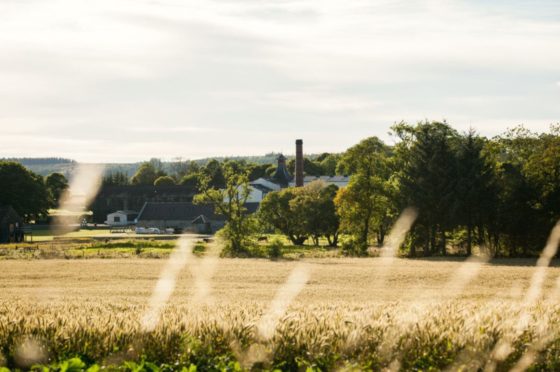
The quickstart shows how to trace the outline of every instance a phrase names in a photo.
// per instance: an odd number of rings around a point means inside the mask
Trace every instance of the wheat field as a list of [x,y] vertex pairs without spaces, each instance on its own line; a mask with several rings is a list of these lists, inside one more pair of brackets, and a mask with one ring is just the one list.
[[[94,364],[120,370],[151,370],[139,363],[147,360],[160,370],[179,370],[197,367],[201,370],[277,369],[286,370],[511,370],[548,370],[560,368],[560,293],[557,282],[560,269],[554,266],[547,269],[542,289],[533,301],[526,301],[535,269],[533,260],[494,261],[487,263],[448,259],[413,260],[397,259],[393,263],[381,258],[341,258],[275,262],[262,259],[213,259],[192,257],[180,271],[173,290],[158,316],[153,329],[146,329],[142,320],[166,262],[160,259],[20,260],[0,261],[0,363],[10,368],[29,367],[33,362],[47,365],[78,356],[86,366]],[[259,326],[270,311],[290,273],[305,264],[306,279],[279,312],[269,337],[259,332]]]

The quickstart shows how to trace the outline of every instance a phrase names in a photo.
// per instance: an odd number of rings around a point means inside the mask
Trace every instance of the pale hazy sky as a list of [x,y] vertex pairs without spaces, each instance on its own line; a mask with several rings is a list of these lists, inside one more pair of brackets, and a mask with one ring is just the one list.
[[489,137],[521,123],[534,130],[546,130],[549,124],[560,121],[560,3],[556,0],[463,0],[304,0],[300,1],[232,0],[94,0],[0,0],[0,157],[21,156],[61,156],[89,162],[135,161],[155,157],[170,159],[174,157],[195,158],[217,155],[257,155],[272,151],[294,152],[294,139],[303,137],[306,152],[341,151],[367,136],[376,135],[390,142],[387,130],[394,122],[447,119],[458,131],[472,127]]

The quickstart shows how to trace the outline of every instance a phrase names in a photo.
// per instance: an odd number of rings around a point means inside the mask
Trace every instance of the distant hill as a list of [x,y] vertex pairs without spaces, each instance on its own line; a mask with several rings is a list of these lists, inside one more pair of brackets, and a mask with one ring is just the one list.
[[17,162],[24,166],[35,173],[45,176],[55,172],[63,173],[66,176],[70,175],[78,163],[74,160],[62,158],[56,158],[4,158],[0,160]]
[[[53,158],[2,158],[0,160],[13,161],[21,164],[39,175],[46,176],[52,173],[56,172],[64,174],[66,177],[70,177],[78,163],[77,161],[71,159],[51,157]],[[241,156],[215,157],[199,159],[194,160],[197,164],[204,165],[211,160],[215,160],[222,161],[227,159],[232,160],[243,160],[250,163],[263,164],[275,164],[278,154],[276,153],[270,153],[260,156]],[[133,163],[116,163],[104,164],[105,168],[105,173],[120,172],[127,174],[131,176],[135,173],[142,162],[137,162]],[[163,166],[165,171],[170,172],[173,161],[164,161]],[[316,154],[306,154],[306,157],[313,159],[320,155]],[[294,156],[288,156],[289,160]]]

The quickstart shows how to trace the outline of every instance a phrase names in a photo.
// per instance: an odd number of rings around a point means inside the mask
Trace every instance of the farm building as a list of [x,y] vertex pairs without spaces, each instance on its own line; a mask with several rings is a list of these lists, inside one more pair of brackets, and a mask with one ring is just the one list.
[[9,207],[0,207],[0,243],[20,242],[24,240],[23,225],[23,220],[12,207],[8,206]]
[[214,214],[214,207],[210,205],[202,205],[186,202],[171,202],[167,203],[149,202],[145,202],[136,221],[136,226],[149,228],[154,227],[161,229],[165,229],[170,228],[201,233],[210,233],[223,227],[225,223],[225,217]]
[[349,176],[305,176],[303,169],[304,160],[303,149],[303,140],[296,140],[296,162],[295,177],[291,175],[287,168],[285,155],[280,154],[277,159],[277,167],[275,173],[269,178],[260,178],[250,183],[251,191],[248,201],[258,203],[262,201],[266,194],[288,187],[300,187],[319,180],[324,182],[328,185],[335,185],[340,188],[348,185],[349,180]]
[[[200,233],[212,233],[225,225],[225,217],[214,213],[214,207],[210,205],[199,205],[189,202],[146,202],[139,214],[136,220],[138,227],[166,229],[171,228]],[[250,213],[254,213],[259,205],[255,203],[247,203],[246,207]]]
[[107,219],[104,223],[110,226],[126,226],[134,224],[135,220],[138,216],[138,212],[130,210],[120,210],[107,215]]
[[139,185],[129,185],[125,186],[103,186],[90,206],[93,213],[92,222],[97,223],[104,223],[109,213],[122,210],[132,210],[139,211],[143,206],[145,202],[191,202],[196,192],[192,187],[176,185],[159,186]]

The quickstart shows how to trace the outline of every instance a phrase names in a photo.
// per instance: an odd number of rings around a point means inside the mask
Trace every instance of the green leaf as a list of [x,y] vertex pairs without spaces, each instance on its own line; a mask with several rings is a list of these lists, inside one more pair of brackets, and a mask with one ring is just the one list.
[[63,362],[60,366],[60,372],[81,372],[86,366],[86,364],[79,358],[73,358]]

